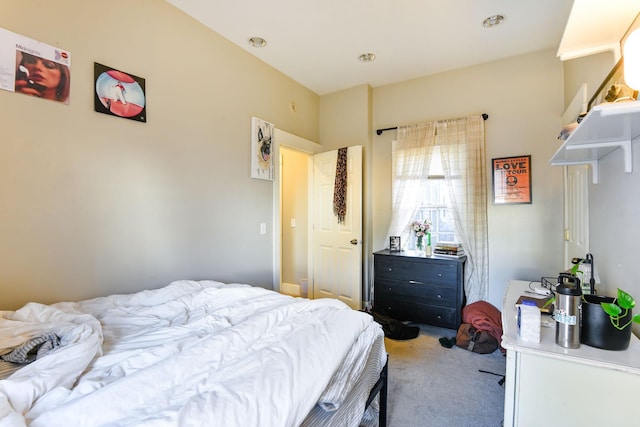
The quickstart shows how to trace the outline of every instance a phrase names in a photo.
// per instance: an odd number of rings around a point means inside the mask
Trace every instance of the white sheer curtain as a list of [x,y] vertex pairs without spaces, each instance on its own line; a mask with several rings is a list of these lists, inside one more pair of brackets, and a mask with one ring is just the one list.
[[464,118],[437,122],[438,145],[440,145],[442,164],[449,196],[449,209],[454,218],[456,234],[463,246],[467,257],[465,268],[465,289],[468,303],[488,299],[488,234],[487,211],[487,178],[485,152],[484,120],[480,114]]
[[397,127],[397,140],[393,142],[392,153],[392,218],[387,238],[391,236],[401,236],[401,242],[409,242],[409,226],[419,206],[425,183],[428,177],[431,151],[435,143],[436,122]]
[[392,150],[392,189],[393,213],[388,235],[401,235],[403,242],[407,242],[410,233],[409,226],[419,206],[428,176],[432,147],[439,144],[445,181],[448,192],[450,205],[448,209],[454,218],[456,234],[468,257],[465,266],[465,290],[468,303],[488,299],[488,237],[487,214],[487,183],[484,132],[484,120],[481,115],[464,118],[399,127],[397,137]]

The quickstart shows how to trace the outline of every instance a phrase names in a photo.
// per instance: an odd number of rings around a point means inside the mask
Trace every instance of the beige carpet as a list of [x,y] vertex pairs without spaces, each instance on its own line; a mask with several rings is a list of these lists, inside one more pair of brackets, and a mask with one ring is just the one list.
[[424,325],[420,325],[420,335],[415,339],[404,341],[385,339],[385,343],[389,357],[388,406],[388,427],[428,427],[432,426],[461,427],[500,427],[503,419],[504,386],[499,384],[502,377],[478,371],[483,370],[503,375],[505,371],[505,358],[499,350],[491,354],[476,354],[455,346],[450,349],[441,346],[438,340],[442,337],[452,337],[456,335],[454,330]]

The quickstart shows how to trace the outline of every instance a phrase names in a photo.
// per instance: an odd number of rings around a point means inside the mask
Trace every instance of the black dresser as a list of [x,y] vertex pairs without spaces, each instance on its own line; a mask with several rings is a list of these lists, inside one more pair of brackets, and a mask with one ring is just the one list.
[[374,310],[398,320],[407,320],[444,327],[457,330],[461,322],[461,311],[466,302],[464,291],[464,265],[466,257],[456,258],[435,256],[430,257],[418,256],[412,251],[394,252],[385,250],[374,253]]

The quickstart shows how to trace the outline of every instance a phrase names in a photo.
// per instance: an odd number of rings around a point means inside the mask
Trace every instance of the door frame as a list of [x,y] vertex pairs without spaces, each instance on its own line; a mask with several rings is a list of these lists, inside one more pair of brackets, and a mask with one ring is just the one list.
[[[273,222],[272,226],[273,234],[273,275],[272,280],[273,286],[273,290],[277,292],[281,292],[282,274],[282,242],[281,238],[282,234],[282,214],[281,207],[282,203],[281,184],[281,179],[282,173],[280,161],[280,147],[282,146],[311,155],[318,153],[322,151],[322,147],[318,144],[312,141],[296,136],[275,127],[274,136],[273,154],[278,161],[273,163],[275,168],[273,186]],[[309,256],[310,246],[307,249],[309,276],[313,275],[312,257]],[[309,277],[311,284],[312,282],[312,277]],[[312,168],[309,173],[313,174]]]

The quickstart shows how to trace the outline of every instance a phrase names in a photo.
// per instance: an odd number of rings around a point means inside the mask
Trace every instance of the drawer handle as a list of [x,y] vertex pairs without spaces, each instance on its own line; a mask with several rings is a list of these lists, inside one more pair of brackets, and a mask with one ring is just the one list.
[[440,320],[443,318],[441,317],[443,316],[439,315],[436,317]]
[[438,273],[438,276],[441,277],[442,277],[442,273]]
[[390,272],[394,270],[392,268],[388,268],[389,273]]
[[423,282],[411,280],[409,280],[409,284],[426,284]]
[[442,297],[443,296],[439,294],[438,293],[437,298],[441,299]]

